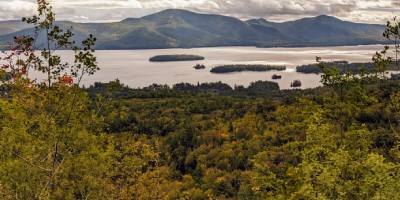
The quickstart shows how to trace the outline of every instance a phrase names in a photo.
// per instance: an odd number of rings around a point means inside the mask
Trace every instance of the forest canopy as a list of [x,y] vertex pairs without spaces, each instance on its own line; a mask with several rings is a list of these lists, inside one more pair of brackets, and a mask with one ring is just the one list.
[[[0,199],[347,199],[398,199],[400,195],[400,153],[399,148],[400,114],[400,81],[387,78],[384,74],[389,65],[398,63],[398,59],[387,57],[388,47],[374,56],[374,70],[365,74],[341,73],[337,68],[325,67],[321,62],[323,87],[314,89],[281,91],[276,84],[269,82],[255,82],[247,88],[239,87],[232,88],[222,83],[190,85],[182,83],[172,87],[154,85],[141,89],[131,89],[117,80],[109,83],[98,83],[87,89],[80,87],[81,78],[94,74],[99,69],[93,47],[97,40],[92,34],[82,41],[72,41],[73,31],[62,29],[55,24],[55,15],[46,0],[38,0],[38,15],[22,20],[36,27],[36,31],[47,32],[47,44],[74,51],[74,62],[65,64],[52,48],[42,48],[39,54],[35,53],[35,37],[17,36],[12,49],[2,59],[0,97]],[[389,39],[399,37],[400,23],[389,22],[384,36]],[[29,75],[32,70],[45,76],[45,81],[34,80]]]

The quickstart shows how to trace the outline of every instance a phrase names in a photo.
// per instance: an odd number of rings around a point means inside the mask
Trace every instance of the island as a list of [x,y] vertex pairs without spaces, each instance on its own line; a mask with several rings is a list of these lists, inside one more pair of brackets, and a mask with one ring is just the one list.
[[280,75],[274,74],[272,77],[273,80],[281,79],[283,77]]
[[206,68],[205,65],[201,64],[198,64],[193,67],[197,70],[205,69]]
[[[323,73],[323,69],[320,67],[323,66],[327,68],[336,68],[341,74],[348,73],[352,73],[359,74],[362,72],[373,72],[375,69],[374,63],[351,63],[347,61],[334,61],[332,62],[325,62],[317,63],[313,64],[303,65],[296,67],[296,71],[300,73],[311,74],[319,74]],[[387,70],[399,70],[395,63],[391,63],[393,64],[388,65]]]
[[227,65],[217,66],[211,69],[210,73],[223,73],[242,72],[247,71],[260,72],[276,70],[277,71],[282,71],[286,70],[286,66],[281,66],[263,65],[259,64],[251,65],[241,64],[237,64],[235,65]]
[[164,62],[181,61],[189,61],[204,60],[205,58],[201,56],[195,55],[178,54],[176,55],[158,55],[150,58],[149,61],[152,62]]
[[291,85],[292,88],[297,88],[302,86],[302,84],[300,80],[296,80],[292,82]]

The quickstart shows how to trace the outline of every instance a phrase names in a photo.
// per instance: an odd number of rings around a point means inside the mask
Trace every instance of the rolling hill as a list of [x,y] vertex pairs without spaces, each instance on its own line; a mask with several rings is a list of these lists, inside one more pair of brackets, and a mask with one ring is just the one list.
[[[383,25],[363,24],[343,21],[331,16],[321,16],[280,23],[270,22],[264,19],[255,19],[244,21],[231,17],[219,15],[201,14],[179,9],[169,9],[140,18],[129,18],[119,22],[109,23],[88,23],[56,22],[63,27],[72,27],[75,34],[75,39],[80,40],[90,33],[94,34],[98,38],[97,49],[144,49],[167,48],[190,48],[195,47],[230,46],[285,47],[302,46],[321,46],[344,45],[374,44],[383,43],[382,33],[385,27]],[[14,35],[31,35],[34,29],[17,21],[2,21],[0,25],[0,47],[10,43]],[[37,46],[40,47],[44,44],[39,33]]]

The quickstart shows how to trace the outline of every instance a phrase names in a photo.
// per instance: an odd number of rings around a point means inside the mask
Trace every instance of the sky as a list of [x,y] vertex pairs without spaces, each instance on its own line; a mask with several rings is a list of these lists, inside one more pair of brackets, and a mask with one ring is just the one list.
[[[395,16],[400,16],[400,0],[50,0],[57,14],[57,20],[67,20],[79,22],[98,22],[119,21],[126,18],[135,17],[139,17],[166,9],[171,8],[184,9],[204,13],[221,14],[236,17],[244,20],[254,18],[263,18],[273,21],[285,21],[324,14],[335,16],[344,20],[367,23],[377,23],[382,24]],[[29,16],[34,13],[36,0],[0,0],[0,20],[19,19],[24,16]]]

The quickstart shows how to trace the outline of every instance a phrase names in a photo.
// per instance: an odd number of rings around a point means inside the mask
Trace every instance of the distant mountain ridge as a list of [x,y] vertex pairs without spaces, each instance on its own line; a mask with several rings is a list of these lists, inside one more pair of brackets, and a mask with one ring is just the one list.
[[[264,19],[254,19],[243,21],[236,18],[221,15],[197,13],[185,10],[169,9],[139,18],[129,18],[115,23],[90,23],[56,22],[63,27],[73,27],[76,40],[81,40],[91,32],[98,38],[97,49],[142,49],[175,48],[210,47],[219,46],[247,46],[270,47],[303,47],[380,44],[384,42],[382,36],[385,26],[381,25],[356,23],[343,21],[334,17],[324,15],[315,17],[280,23],[270,22]],[[0,25],[0,48],[5,48],[12,40],[15,35],[29,35],[33,33],[33,28],[16,21],[2,21]],[[37,46],[41,47],[44,37],[39,34]]]

